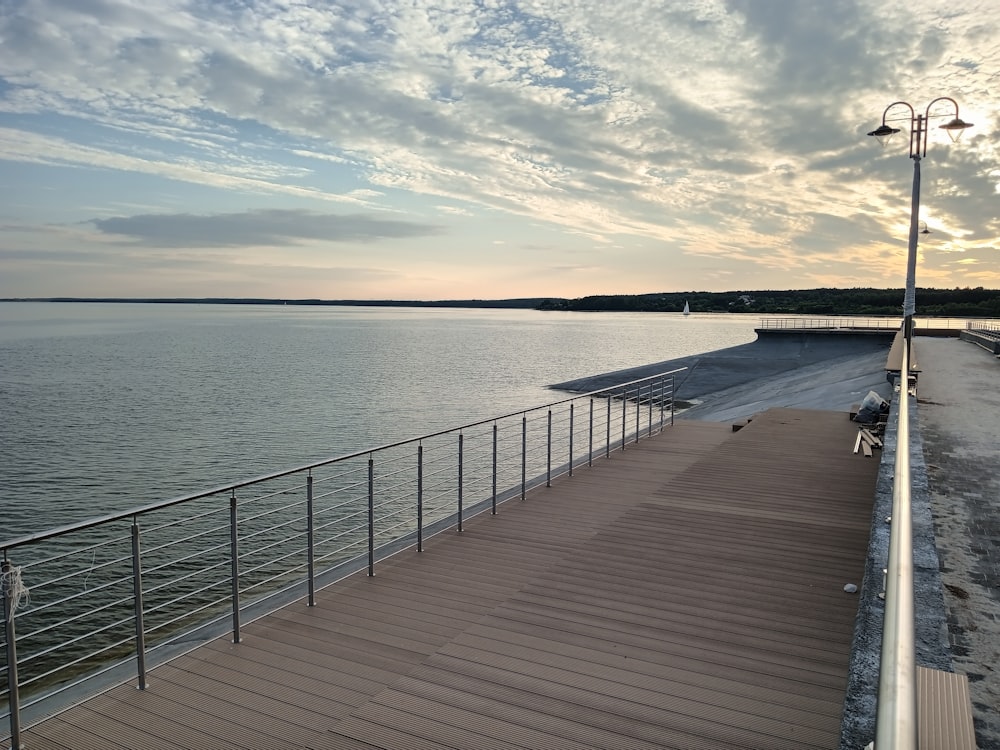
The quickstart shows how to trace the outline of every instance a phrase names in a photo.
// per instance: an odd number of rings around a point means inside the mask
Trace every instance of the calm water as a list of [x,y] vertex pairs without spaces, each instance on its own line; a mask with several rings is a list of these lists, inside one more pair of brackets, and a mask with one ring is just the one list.
[[430,432],[556,400],[561,395],[545,387],[551,383],[745,343],[755,338],[756,316],[589,313],[543,313],[532,311],[387,308],[57,303],[0,303],[0,540],[11,537]]

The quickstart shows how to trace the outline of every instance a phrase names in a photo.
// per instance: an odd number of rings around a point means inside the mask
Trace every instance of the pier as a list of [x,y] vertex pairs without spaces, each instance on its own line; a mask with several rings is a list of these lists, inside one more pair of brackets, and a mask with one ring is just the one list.
[[[858,429],[845,411],[778,406],[736,423],[679,420],[607,451],[607,455],[502,499],[494,516],[486,505],[415,547],[399,548],[379,563],[318,587],[312,607],[305,596],[241,625],[238,640],[224,634],[150,669],[142,691],[132,679],[24,728],[19,737],[25,748],[448,748],[839,748],[844,737],[845,711],[867,710],[847,693],[867,689],[858,676],[858,606],[877,607],[878,590],[848,591],[871,576],[872,536],[886,469],[877,451],[872,459],[853,450]],[[981,455],[996,442],[1000,403],[980,395],[981,382],[948,391],[949,404],[939,401],[955,366],[975,359],[978,377],[995,377],[1000,360],[968,342],[947,338],[919,351],[928,404],[919,407],[917,444],[936,464],[917,475],[916,491],[939,503],[964,503],[978,536],[961,565],[995,588],[996,532],[988,471],[961,487],[962,500],[949,497],[949,450],[940,442],[963,440],[966,454]],[[921,748],[936,737],[951,749],[976,747],[970,735],[934,734],[941,723],[965,729],[970,712],[987,743],[998,729],[974,684],[971,713],[967,685],[947,678],[952,668],[947,633],[918,646],[923,700],[957,711],[923,727]],[[966,655],[955,663],[993,689],[983,663],[976,664],[973,621],[942,612],[942,620]],[[964,590],[987,616],[990,603],[962,588],[961,571],[944,571],[952,608]],[[966,426],[960,430],[946,415],[959,408]],[[958,686],[958,699],[933,694]],[[636,425],[645,425],[645,410],[635,408]]]

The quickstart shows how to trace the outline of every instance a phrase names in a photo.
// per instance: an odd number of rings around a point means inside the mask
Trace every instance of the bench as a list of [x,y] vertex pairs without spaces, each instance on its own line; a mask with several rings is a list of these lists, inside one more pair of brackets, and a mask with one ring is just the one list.
[[971,703],[967,677],[963,674],[921,667],[917,667],[917,702],[918,750],[976,750]]

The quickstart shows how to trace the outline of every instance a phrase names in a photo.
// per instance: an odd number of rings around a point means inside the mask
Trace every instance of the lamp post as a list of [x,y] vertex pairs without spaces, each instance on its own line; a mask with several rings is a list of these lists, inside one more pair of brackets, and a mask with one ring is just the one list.
[[887,116],[894,107],[906,107],[910,114],[893,118],[888,121],[905,121],[908,117],[910,124],[909,156],[914,161],[914,169],[906,280],[903,308],[904,318],[904,334],[908,346],[912,342],[913,320],[915,309],[915,278],[918,234],[920,230],[918,224],[920,184],[920,160],[926,156],[928,129],[928,122],[931,117],[948,116],[931,114],[932,107],[939,102],[949,102],[954,108],[954,117],[947,123],[938,127],[947,131],[953,142],[957,142],[964,130],[973,126],[959,118],[958,105],[951,97],[938,97],[929,103],[923,113],[918,114],[912,105],[904,101],[898,101],[891,104],[884,110],[880,127],[868,133],[879,141],[880,145],[885,146],[894,134],[901,130],[887,124]]
[[971,126],[958,118],[958,105],[952,98],[940,97],[929,104],[923,114],[917,114],[911,105],[905,102],[895,102],[884,110],[881,126],[870,133],[883,144],[900,129],[887,125],[887,115],[893,107],[904,106],[908,109],[911,124],[909,154],[914,166],[906,287],[904,301],[904,342],[901,370],[901,384],[891,520],[892,526],[888,552],[884,618],[874,745],[877,750],[914,750],[917,746],[916,677],[912,531],[912,511],[910,502],[909,429],[909,375],[915,301],[915,278],[917,243],[921,229],[919,220],[920,160],[926,155],[928,127],[932,106],[941,101],[951,102],[955,116],[943,127],[955,141],[963,130]]

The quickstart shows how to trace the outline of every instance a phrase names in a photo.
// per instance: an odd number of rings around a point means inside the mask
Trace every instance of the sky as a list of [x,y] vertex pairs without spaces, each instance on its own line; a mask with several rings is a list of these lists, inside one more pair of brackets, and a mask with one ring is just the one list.
[[[922,160],[919,217],[930,233],[920,235],[917,286],[1000,288],[1000,8],[994,0],[630,0],[0,0],[0,297],[232,297],[426,300],[555,297],[663,292],[904,286],[914,168],[907,141],[914,114],[930,116],[927,155]],[[939,127],[956,115],[954,106],[973,125],[955,145]],[[867,135],[884,115],[901,132],[883,147]]]

